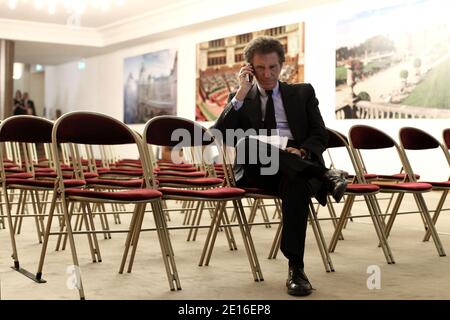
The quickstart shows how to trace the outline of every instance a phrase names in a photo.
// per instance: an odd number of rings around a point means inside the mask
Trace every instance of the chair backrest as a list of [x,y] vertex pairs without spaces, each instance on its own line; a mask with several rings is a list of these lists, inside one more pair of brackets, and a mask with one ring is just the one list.
[[358,175],[359,170],[360,170],[356,161],[354,157],[354,151],[352,150],[347,137],[343,134],[335,130],[328,128],[327,127],[327,132],[329,137],[327,149],[334,148],[338,148],[343,147],[345,148],[350,159],[352,164],[352,166],[356,174],[357,182],[363,183],[364,182],[359,180],[359,177],[364,175],[365,171],[364,163],[362,161],[362,166],[363,170],[364,171],[359,174]]
[[346,136],[339,132],[335,130],[328,128],[326,128],[328,135],[328,143],[327,148],[331,148],[346,147],[348,144],[348,140]]
[[0,123],[0,141],[4,142],[9,141],[13,142],[34,143],[51,143],[51,135],[53,127],[53,122],[44,118],[34,116],[22,115],[18,115],[6,119]]
[[361,152],[358,150],[373,150],[380,149],[395,148],[399,160],[403,168],[411,181],[415,181],[416,179],[405,152],[390,136],[378,129],[367,125],[355,125],[349,129],[349,142],[356,162],[358,167],[358,180],[365,182],[364,176],[359,175],[366,170],[365,169],[364,161]]
[[389,136],[385,133],[375,128],[365,125],[356,125],[351,128],[349,132],[349,136],[351,143],[352,147],[356,149],[377,149],[390,148],[396,145],[395,141]]
[[[17,164],[21,167],[24,165],[27,172],[34,172],[33,161],[37,159],[35,147],[34,143],[51,143],[51,135],[53,127],[53,122],[44,118],[26,115],[11,116],[0,123],[0,142],[10,142],[17,145],[15,145],[18,158]],[[0,155],[3,163],[4,156],[3,148],[1,148]],[[4,167],[2,163],[0,168],[3,172]],[[23,160],[21,154],[20,149],[22,147]]]
[[428,133],[424,131],[417,128],[411,127],[405,127],[400,129],[399,134],[399,138],[401,147],[405,150],[427,150],[439,148],[443,151],[448,164],[450,165],[450,156],[447,148],[442,144],[438,140]]
[[149,144],[174,147],[175,146],[185,147],[204,146],[211,144],[214,139],[207,129],[193,121],[175,116],[170,116],[158,116],[149,120],[146,125],[144,131],[144,141]]
[[443,137],[444,143],[447,149],[450,149],[450,128],[446,129],[444,129],[443,133]]
[[116,119],[104,114],[84,111],[76,111],[64,115],[55,122],[52,133],[52,146],[58,175],[62,181],[62,172],[57,145],[60,143],[69,143],[69,148],[70,156],[74,170],[75,178],[79,179],[83,179],[83,162],[80,155],[80,150],[78,145],[114,145],[135,144],[141,157],[143,156],[142,142],[138,134],[123,123]]
[[55,123],[55,126],[52,135],[53,140],[56,140],[60,143],[72,143],[98,145],[111,145],[132,144],[136,142],[135,135],[125,124],[109,116],[99,113],[81,111],[68,113],[59,118]]
[[[148,170],[148,174],[152,181],[155,181],[153,174],[154,165],[155,161],[152,161],[152,157],[147,145],[154,145],[185,148],[192,148],[190,155],[195,162],[201,161],[200,168],[207,170],[210,174],[214,169],[213,164],[204,163],[203,154],[204,147],[216,145],[222,158],[221,148],[217,145],[217,141],[208,129],[191,120],[175,116],[165,116],[158,116],[151,119],[146,123],[143,134],[143,141],[146,158],[146,167]],[[227,184],[229,183],[227,178]]]
[[434,149],[439,147],[440,145],[439,141],[425,131],[416,128],[410,127],[405,127],[400,129],[399,133],[399,137],[401,144],[404,149],[411,150],[417,150]]

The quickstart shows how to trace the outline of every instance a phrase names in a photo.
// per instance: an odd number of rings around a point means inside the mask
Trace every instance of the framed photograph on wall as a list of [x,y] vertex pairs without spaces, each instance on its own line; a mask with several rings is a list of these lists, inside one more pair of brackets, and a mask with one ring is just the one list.
[[124,122],[127,124],[141,124],[145,123],[150,119],[159,115],[176,115],[177,111],[177,50],[168,49],[128,58],[124,59]]
[[259,36],[271,36],[277,38],[284,46],[286,54],[286,61],[283,65],[280,80],[295,83],[304,81],[304,23],[297,23],[253,32],[236,35],[199,43],[197,47],[196,101],[196,121],[215,121],[223,110],[226,104],[229,93],[237,90],[238,83],[237,76],[240,69],[245,63],[243,55],[243,51],[246,45],[253,39]]
[[450,91],[448,87],[450,80],[450,21],[448,14],[450,7],[449,1],[441,0],[431,0],[409,1],[401,0],[384,7],[350,14],[348,18],[337,23],[336,69],[336,105],[335,114],[337,119],[386,119],[419,118],[450,118]]

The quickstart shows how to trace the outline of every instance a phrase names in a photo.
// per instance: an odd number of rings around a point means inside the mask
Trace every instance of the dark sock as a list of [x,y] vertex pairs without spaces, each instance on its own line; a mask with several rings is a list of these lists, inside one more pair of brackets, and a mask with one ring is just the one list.
[[293,267],[294,266],[299,267],[303,269],[303,260],[299,257],[292,257],[290,258],[289,259],[289,267]]

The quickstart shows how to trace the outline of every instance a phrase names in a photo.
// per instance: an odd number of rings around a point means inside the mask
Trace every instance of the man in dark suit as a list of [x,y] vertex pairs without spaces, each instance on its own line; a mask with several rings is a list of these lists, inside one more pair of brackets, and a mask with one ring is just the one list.
[[[330,170],[325,167],[322,155],[327,146],[328,138],[313,87],[309,84],[290,84],[279,81],[282,65],[285,60],[283,45],[277,40],[269,37],[259,37],[250,42],[244,50],[244,56],[247,64],[239,70],[239,89],[234,93],[230,94],[228,103],[214,126],[226,137],[226,131],[240,129],[247,130],[252,129],[264,133],[275,129],[280,137],[288,140],[287,147],[282,149],[264,143],[259,140],[255,143],[248,137],[239,141],[236,147],[237,153],[244,152],[243,163],[235,165],[235,176],[237,186],[259,187],[274,193],[282,198],[283,227],[282,231],[281,250],[289,262],[288,278],[286,283],[289,294],[299,296],[309,295],[312,291],[312,287],[304,271],[303,259],[310,197],[315,196],[322,205],[326,205],[326,196],[329,191],[338,203],[344,194],[346,186],[345,172],[338,170]],[[261,161],[252,162],[248,159],[257,153],[260,158],[262,149],[267,151],[269,156],[277,161],[277,169],[274,174],[265,175],[262,170],[268,164]],[[225,141],[225,143],[234,145],[236,141]]]

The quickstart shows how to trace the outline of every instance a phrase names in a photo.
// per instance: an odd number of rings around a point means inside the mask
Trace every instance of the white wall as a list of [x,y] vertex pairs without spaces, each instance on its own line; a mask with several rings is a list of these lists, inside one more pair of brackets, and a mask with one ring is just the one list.
[[[213,39],[302,21],[306,22],[305,29],[305,82],[311,83],[315,88],[323,117],[327,126],[346,134],[351,126],[357,123],[372,125],[388,133],[397,140],[398,129],[404,126],[413,126],[427,130],[441,140],[442,129],[448,126],[448,120],[334,120],[335,74],[335,44],[336,20],[352,11],[362,7],[361,1],[350,1],[344,2],[336,0],[333,4],[319,6],[312,9],[302,10],[299,3],[299,10],[291,10],[273,14],[269,12],[244,21],[238,21],[216,24],[195,33],[183,33],[181,30],[178,36],[140,46],[122,50],[109,54],[86,59],[86,70],[77,70],[77,62],[54,67],[47,67],[45,83],[46,91],[46,105],[50,110],[60,108],[65,112],[72,110],[88,110],[102,112],[123,120],[123,58],[174,47],[178,51],[178,116],[195,119],[195,85],[196,63],[196,43]],[[418,170],[425,179],[446,179],[448,175],[446,171],[443,177],[439,169],[449,167],[442,161],[433,166],[429,166],[429,158],[419,157],[414,163],[422,164]],[[373,167],[369,164],[372,172],[398,172],[400,168],[397,163],[393,163],[382,153],[375,153],[373,157]],[[344,163],[343,156],[336,154],[336,164]],[[143,126],[134,126],[136,130],[141,130]],[[364,5],[370,5],[368,1],[363,1]]]
[[43,110],[45,102],[45,88],[44,90],[45,82],[45,77],[44,72],[30,72],[30,65],[25,65],[23,73],[21,79],[14,80],[13,87],[13,91],[15,95],[16,90],[20,90],[23,93],[28,91],[30,99],[34,101],[37,115],[43,115]]

